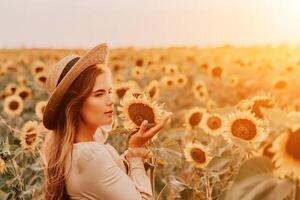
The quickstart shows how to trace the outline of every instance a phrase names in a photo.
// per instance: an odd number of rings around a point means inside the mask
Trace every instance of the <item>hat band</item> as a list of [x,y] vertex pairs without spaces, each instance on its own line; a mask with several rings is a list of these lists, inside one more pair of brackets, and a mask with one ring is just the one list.
[[58,85],[65,76],[67,73],[75,64],[80,58],[81,57],[76,57],[74,58],[70,61],[69,61],[63,70],[56,85],[57,88]]

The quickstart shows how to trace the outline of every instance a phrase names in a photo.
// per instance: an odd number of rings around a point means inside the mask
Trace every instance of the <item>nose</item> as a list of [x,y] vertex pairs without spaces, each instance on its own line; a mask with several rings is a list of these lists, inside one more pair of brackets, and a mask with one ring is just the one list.
[[109,107],[113,107],[114,101],[113,96],[112,95],[108,95],[107,102],[107,106]]

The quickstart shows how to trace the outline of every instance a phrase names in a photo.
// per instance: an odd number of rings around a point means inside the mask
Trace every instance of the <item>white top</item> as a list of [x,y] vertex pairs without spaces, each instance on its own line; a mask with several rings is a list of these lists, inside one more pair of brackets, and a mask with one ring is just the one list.
[[[144,168],[144,161],[151,153],[145,148],[129,148],[120,156],[115,148],[109,144],[103,143],[107,137],[103,140],[100,140],[88,142],[82,142],[73,144],[73,157],[71,163],[70,155],[66,163],[66,167],[70,167],[70,173],[65,182],[67,192],[70,198],[76,200],[82,199],[99,200],[154,200],[150,180]],[[128,173],[127,170],[125,164],[128,165]]]

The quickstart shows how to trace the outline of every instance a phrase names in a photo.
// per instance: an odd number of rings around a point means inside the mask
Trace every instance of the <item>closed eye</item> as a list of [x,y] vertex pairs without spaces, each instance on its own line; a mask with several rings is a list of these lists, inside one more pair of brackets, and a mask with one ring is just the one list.
[[104,93],[100,93],[95,95],[97,97],[98,96],[102,96],[103,94]]

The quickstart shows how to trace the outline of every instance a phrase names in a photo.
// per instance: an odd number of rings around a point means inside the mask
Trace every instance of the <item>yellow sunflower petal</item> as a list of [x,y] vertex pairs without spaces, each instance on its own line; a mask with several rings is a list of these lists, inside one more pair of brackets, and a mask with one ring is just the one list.
[[6,97],[4,100],[4,105],[3,103],[4,108],[4,112],[11,116],[11,117],[20,115],[23,110],[23,101],[21,97],[17,95],[13,95]]

